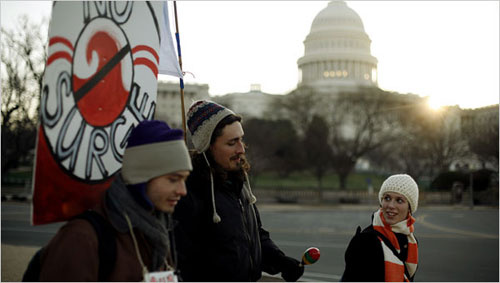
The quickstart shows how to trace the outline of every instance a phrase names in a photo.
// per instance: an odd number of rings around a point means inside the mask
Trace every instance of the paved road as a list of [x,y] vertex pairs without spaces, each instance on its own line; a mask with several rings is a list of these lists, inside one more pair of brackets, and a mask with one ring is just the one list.
[[[492,209],[477,208],[473,210],[450,207],[442,208],[420,207],[416,214],[415,234],[420,244],[419,254],[420,262],[415,281],[499,281],[499,217],[498,208]],[[261,209],[261,216],[264,227],[271,232],[271,236],[287,254],[298,256],[309,246],[319,247],[321,251],[321,258],[315,265],[307,266],[303,280],[318,281],[338,281],[344,269],[344,252],[358,224],[362,227],[369,225],[370,217],[373,207],[349,207],[323,208],[319,207],[278,209]]]
[[[419,253],[420,263],[415,281],[499,281],[499,217],[498,208],[476,208],[472,210],[458,207],[420,207],[416,214],[416,233],[420,246]],[[307,267],[302,281],[338,281],[344,269],[344,252],[358,224],[363,227],[369,225],[370,215],[374,208],[365,206],[338,206],[334,207],[260,204],[259,208],[264,227],[270,232],[273,239],[287,254],[298,259],[306,248],[313,246],[320,248],[322,258],[315,264]],[[54,224],[32,227],[29,223],[30,207],[25,204],[3,202],[2,207],[2,245],[27,246],[43,246],[62,224]],[[5,253],[2,249],[2,273],[11,271],[3,268],[14,268],[3,264],[5,260],[22,256],[15,252]],[[34,249],[28,249],[31,253]]]

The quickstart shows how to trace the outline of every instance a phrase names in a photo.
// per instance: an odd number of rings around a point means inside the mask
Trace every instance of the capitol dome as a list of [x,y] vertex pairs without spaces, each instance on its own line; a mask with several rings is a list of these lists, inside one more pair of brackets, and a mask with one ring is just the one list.
[[299,85],[308,85],[328,88],[338,86],[350,87],[365,86],[377,86],[377,59],[370,54],[371,41],[365,30],[360,16],[343,1],[337,1],[328,2],[328,6],[318,13],[312,23],[310,32],[304,41],[305,50],[304,55],[297,61],[300,74]]

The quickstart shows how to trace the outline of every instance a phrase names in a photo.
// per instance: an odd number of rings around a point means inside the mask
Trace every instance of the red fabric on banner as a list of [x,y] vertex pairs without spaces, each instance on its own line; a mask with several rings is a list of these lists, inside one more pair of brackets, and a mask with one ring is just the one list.
[[44,134],[43,127],[40,126],[38,133],[38,144],[36,156],[35,179],[35,185],[33,195],[33,204],[32,221],[33,225],[38,225],[61,221],[65,221],[89,208],[93,207],[99,200],[102,194],[109,186],[113,180],[113,177],[101,183],[95,184],[84,183],[66,174],[54,159],[47,145]]

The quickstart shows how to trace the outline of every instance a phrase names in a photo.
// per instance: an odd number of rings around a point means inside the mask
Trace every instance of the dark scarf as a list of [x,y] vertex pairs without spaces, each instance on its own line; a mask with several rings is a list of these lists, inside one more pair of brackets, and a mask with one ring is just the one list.
[[[118,175],[107,192],[107,197],[110,208],[109,213],[109,217],[112,224],[119,232],[125,233],[129,231],[128,225],[123,213],[126,213],[129,217],[133,227],[142,232],[152,247],[152,264],[150,272],[159,271],[164,264],[166,258],[171,256],[169,234],[172,229],[169,224],[167,228],[166,213],[155,211],[156,212],[148,211],[138,204],[124,184],[121,175]],[[172,224],[172,221],[167,222]]]

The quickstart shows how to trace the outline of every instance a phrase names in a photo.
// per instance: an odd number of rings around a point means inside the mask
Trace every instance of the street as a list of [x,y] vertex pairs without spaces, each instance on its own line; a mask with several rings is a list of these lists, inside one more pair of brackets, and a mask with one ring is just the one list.
[[[471,210],[465,207],[441,207],[420,207],[416,213],[415,234],[419,243],[419,264],[415,281],[499,281],[499,217],[498,208],[475,207]],[[300,259],[304,250],[310,247],[318,247],[321,251],[321,259],[316,263],[306,267],[301,281],[339,281],[344,268],[344,252],[358,225],[362,227],[369,225],[371,214],[377,207],[363,206],[312,206],[268,204],[262,203],[259,208],[264,228],[271,233],[271,237],[287,255]],[[32,227],[29,222],[30,206],[24,203],[10,203],[2,202],[2,245],[29,246],[42,246],[47,242],[62,224],[60,223]],[[6,254],[2,253],[2,262],[19,254]],[[25,270],[25,266],[20,266],[21,272]],[[5,267],[2,263],[2,275]]]
[[[420,207],[416,214],[415,234],[419,242],[419,265],[415,281],[498,281],[499,271],[498,209],[488,209],[477,207],[475,209],[446,207]],[[339,281],[344,268],[344,252],[358,225],[364,227],[370,224],[371,214],[376,208],[351,206],[339,208],[329,207],[315,207],[294,209],[276,209],[272,211],[261,209],[261,216],[264,227],[270,232],[271,236],[287,255],[299,257],[305,249],[311,246],[318,247],[321,251],[321,258],[315,265],[307,266],[302,281]]]

